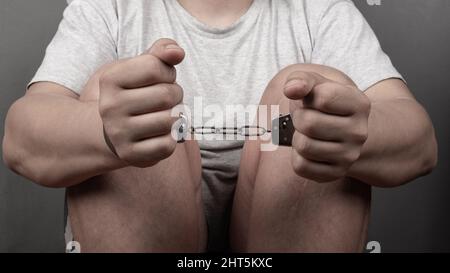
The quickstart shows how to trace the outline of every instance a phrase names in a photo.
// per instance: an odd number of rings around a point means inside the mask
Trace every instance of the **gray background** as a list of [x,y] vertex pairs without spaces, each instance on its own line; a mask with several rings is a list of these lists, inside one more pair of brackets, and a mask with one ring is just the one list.
[[[374,189],[369,239],[380,241],[383,252],[413,252],[450,251],[450,224],[449,141],[450,136],[448,123],[450,99],[450,16],[450,0],[382,0],[382,6],[368,6],[365,0],[355,1],[378,35],[385,51],[390,55],[394,63],[406,78],[413,92],[430,113],[437,131],[438,140],[440,145],[439,166],[432,174],[400,188],[392,189]],[[0,135],[3,136],[3,122],[10,104],[23,95],[26,83],[31,78],[41,61],[46,47],[55,32],[66,2],[62,0],[0,0]],[[63,223],[63,191],[41,188],[7,170],[0,162],[0,252],[59,252],[64,250],[62,227]]]

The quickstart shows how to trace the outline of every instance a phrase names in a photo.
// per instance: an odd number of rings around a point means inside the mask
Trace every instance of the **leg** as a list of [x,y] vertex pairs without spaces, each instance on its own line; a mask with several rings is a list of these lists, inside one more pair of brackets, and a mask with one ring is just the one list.
[[[82,252],[197,252],[204,251],[206,244],[206,228],[201,197],[201,163],[199,147],[195,141],[188,141],[183,144],[179,144],[172,156],[152,167],[143,169],[131,167],[122,169],[93,178],[67,191],[70,221],[75,240],[80,241]],[[80,100],[98,100],[98,76],[101,70],[90,81],[81,96]]]
[[[291,165],[291,148],[281,147],[276,152],[260,152],[260,141],[249,142],[245,145],[242,157],[240,172],[233,208],[231,228],[232,245],[235,250],[241,252],[263,252],[267,251],[286,252],[333,252],[362,251],[366,236],[370,204],[370,187],[359,182],[348,179],[326,184],[322,184],[302,178],[295,174]],[[313,70],[335,80],[339,80],[351,84],[350,80],[333,70],[324,67],[305,65],[297,65],[286,68],[269,84],[262,99],[261,105],[280,105],[280,111],[286,114],[289,110],[289,103],[282,93],[282,88],[287,76],[294,70],[299,69]]]
[[176,151],[171,157],[148,169],[128,168],[115,171],[92,179],[78,186],[68,190],[69,214],[75,240],[79,241],[83,252],[194,252],[204,251],[206,244],[206,229],[200,192],[201,179],[200,168],[200,155],[196,142],[188,142],[177,147]]

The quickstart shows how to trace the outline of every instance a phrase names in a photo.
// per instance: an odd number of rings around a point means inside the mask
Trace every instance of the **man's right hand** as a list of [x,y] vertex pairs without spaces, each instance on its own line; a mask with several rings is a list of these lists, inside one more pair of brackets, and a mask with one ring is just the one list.
[[174,66],[180,63],[184,59],[185,53],[181,47],[174,41],[169,39],[160,39],[145,53],[134,58],[118,61],[107,68],[100,78],[99,83],[100,87],[99,110],[104,126],[105,137],[110,147],[117,156],[128,164],[137,167],[147,167],[155,165],[160,161],[171,156],[175,150],[177,143],[171,133],[173,124],[178,118],[171,115],[172,109],[183,101],[183,89],[175,83],[176,79],[176,70]]

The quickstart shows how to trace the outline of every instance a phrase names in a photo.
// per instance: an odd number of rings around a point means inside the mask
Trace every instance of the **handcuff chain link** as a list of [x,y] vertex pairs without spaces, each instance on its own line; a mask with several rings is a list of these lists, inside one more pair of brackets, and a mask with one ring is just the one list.
[[265,135],[266,133],[270,133],[270,131],[263,127],[259,126],[254,126],[246,125],[241,127],[221,127],[209,126],[191,127],[190,131],[192,135],[193,134],[204,135],[238,135],[246,137],[250,137],[255,136],[257,137]]

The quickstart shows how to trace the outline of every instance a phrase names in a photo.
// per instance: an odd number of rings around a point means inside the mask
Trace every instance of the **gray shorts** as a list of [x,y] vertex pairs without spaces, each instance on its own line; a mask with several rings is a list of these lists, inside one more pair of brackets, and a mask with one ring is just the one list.
[[[208,230],[208,243],[207,250],[210,252],[221,252],[229,250],[229,238],[228,234],[233,198],[238,175],[240,156],[242,149],[238,146],[236,149],[217,151],[201,150],[202,164],[202,192],[203,202]],[[74,239],[71,230],[69,218],[67,212],[67,205],[66,203],[65,216],[65,237],[66,243]]]

